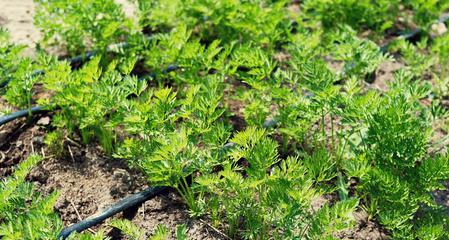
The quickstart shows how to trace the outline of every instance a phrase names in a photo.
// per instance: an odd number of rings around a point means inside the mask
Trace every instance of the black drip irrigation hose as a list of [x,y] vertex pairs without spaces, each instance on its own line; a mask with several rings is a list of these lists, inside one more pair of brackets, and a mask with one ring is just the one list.
[[71,64],[81,63],[82,62],[86,60],[90,59],[96,55],[97,53],[97,51],[93,51],[89,52],[84,55],[80,55],[67,59],[67,61]]
[[29,116],[30,113],[34,115],[34,114],[45,113],[51,111],[47,109],[46,109],[42,106],[35,106],[30,109],[22,110],[16,112],[9,115],[0,117],[0,126],[5,124],[18,118]]
[[169,187],[149,187],[143,191],[132,195],[125,198],[121,200],[109,208],[102,212],[98,215],[90,217],[77,223],[70,226],[62,230],[60,234],[58,235],[58,239],[65,239],[69,236],[74,232],[81,232],[89,228],[94,226],[112,216],[129,208],[140,204],[155,197],[160,194],[168,192]]
[[[83,61],[88,60],[94,57],[99,52],[96,50],[92,50],[92,51],[85,53],[87,54],[83,54],[67,59],[67,61],[71,64],[82,63]],[[130,44],[127,42],[120,42],[120,43],[109,45],[106,50],[107,52],[112,51],[115,49],[118,49],[123,48],[128,46]],[[147,39],[152,39],[149,37],[147,37]]]
[[[411,40],[415,38],[419,37],[420,34],[424,32],[424,30],[420,29],[416,29],[405,33],[400,34],[395,40],[400,39]],[[449,13],[446,13],[441,15],[436,23],[441,23],[446,24],[446,23],[449,19]],[[394,40],[392,41],[390,41],[380,48],[380,51],[384,53],[386,53],[389,47]]]

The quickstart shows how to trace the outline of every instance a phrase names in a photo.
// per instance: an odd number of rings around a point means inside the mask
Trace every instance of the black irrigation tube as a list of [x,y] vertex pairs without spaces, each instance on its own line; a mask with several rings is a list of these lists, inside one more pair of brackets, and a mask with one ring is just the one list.
[[109,208],[102,212],[98,215],[90,217],[77,223],[70,226],[62,230],[57,239],[65,239],[69,236],[74,232],[81,232],[84,230],[94,226],[110,217],[131,207],[135,206],[155,197],[160,194],[168,192],[169,187],[149,187],[141,192],[131,195],[119,201]]
[[36,106],[29,109],[21,110],[6,116],[0,117],[0,126],[5,124],[18,118],[26,117],[27,116],[31,113],[32,114],[36,114],[49,112],[50,110],[45,109],[43,106]]
[[[160,194],[167,192],[171,187],[162,187],[149,187],[141,192],[129,196],[121,200],[104,211],[97,215],[88,218],[70,226],[62,230],[57,239],[66,239],[72,232],[81,232],[89,228],[94,226],[110,217],[131,207],[135,206],[155,197]],[[30,112],[34,114],[48,112],[50,111],[41,106],[37,106],[27,110],[22,110],[7,116],[0,118],[0,126],[15,119],[27,116]],[[77,56],[68,60],[71,63],[79,62],[87,58],[90,58],[95,55],[95,51],[94,51],[84,55]],[[411,39],[415,37],[423,31],[419,29],[399,36],[398,38]],[[275,119],[269,119],[263,124],[266,128],[275,126],[277,124]],[[172,65],[162,72],[166,73],[178,69],[178,66]],[[449,18],[449,14],[441,17],[440,16],[439,23],[445,23]],[[385,52],[391,42],[390,42],[379,49],[383,52]],[[231,143],[227,143],[223,148],[229,148],[235,145]],[[45,71],[37,71],[33,74],[43,74]],[[0,88],[5,86],[8,84],[3,82],[4,83],[0,83]],[[154,74],[150,74],[149,77],[154,77]],[[123,43],[124,46],[127,43]]]
[[[66,59],[61,60],[65,60],[72,65],[79,63],[81,63],[85,60],[88,60],[92,58],[96,55],[98,51],[94,50],[82,55],[78,55],[74,57]],[[122,42],[120,43],[114,44],[108,47],[106,51],[111,51],[114,49],[119,48],[123,48],[129,45],[128,44],[127,42]],[[170,65],[162,72],[165,73],[176,70],[179,67],[175,65]],[[45,70],[36,70],[31,73],[31,76],[36,76],[45,74]],[[12,79],[8,79],[0,83],[0,89],[6,87]],[[154,77],[155,75],[150,73],[149,77]],[[153,37],[149,36],[145,38],[148,39],[153,39],[151,38]]]
[[[420,29],[417,29],[401,34],[393,40],[388,42],[383,46],[380,49],[381,52],[386,53],[388,49],[388,48],[393,41],[399,39],[411,40],[417,37],[419,37],[420,34],[424,32],[424,30]],[[446,24],[446,23],[449,19],[449,13],[446,13],[441,15],[436,23],[441,23]]]

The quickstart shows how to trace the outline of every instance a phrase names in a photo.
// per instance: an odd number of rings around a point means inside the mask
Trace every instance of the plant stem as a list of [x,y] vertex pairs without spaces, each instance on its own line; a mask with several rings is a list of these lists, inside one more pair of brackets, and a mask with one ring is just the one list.
[[[335,142],[334,137],[334,128],[333,115],[331,111],[330,115],[331,121],[331,143],[332,143],[330,147],[331,147],[331,155],[334,155],[334,149],[336,152]],[[336,153],[335,151],[335,156],[336,154]]]

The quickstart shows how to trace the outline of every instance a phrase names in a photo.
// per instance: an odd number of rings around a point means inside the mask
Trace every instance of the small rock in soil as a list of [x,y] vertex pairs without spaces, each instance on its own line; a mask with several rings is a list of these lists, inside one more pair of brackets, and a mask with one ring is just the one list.
[[43,143],[44,139],[44,137],[42,136],[37,136],[33,137],[33,142],[36,143]]
[[31,172],[29,175],[30,180],[32,181],[36,181],[42,184],[46,183],[47,180],[49,175],[48,171],[44,169],[41,169],[32,171]]
[[1,130],[3,131],[0,131],[0,140],[5,139],[7,136],[9,132],[5,130]]
[[440,23],[436,23],[431,26],[431,33],[432,37],[437,37],[442,35],[447,32],[447,28],[445,24],[441,22]]
[[69,206],[69,201],[68,203],[67,199],[64,198],[61,200],[56,201],[55,206],[56,209],[63,209],[67,208],[68,204]]
[[131,181],[131,178],[129,174],[126,170],[122,169],[115,169],[113,173],[114,179],[121,180],[123,183],[127,183]]
[[118,185],[111,187],[111,188],[110,192],[111,196],[118,197],[122,197],[126,194],[125,193],[129,191],[130,187],[127,185]]
[[367,213],[365,211],[361,210],[359,211],[354,212],[354,216],[357,222],[363,223],[367,223],[368,221],[368,217],[369,217]]
[[42,125],[44,126],[49,125],[50,121],[50,117],[46,116],[48,117],[43,117],[39,119],[37,123],[38,125]]
[[18,148],[22,146],[23,146],[23,141],[17,141],[16,144],[17,149]]

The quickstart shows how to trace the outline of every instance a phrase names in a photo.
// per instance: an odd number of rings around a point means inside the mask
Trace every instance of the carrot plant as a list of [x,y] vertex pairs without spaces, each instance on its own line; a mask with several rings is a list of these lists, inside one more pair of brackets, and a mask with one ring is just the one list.
[[15,68],[20,64],[16,61],[19,57],[25,46],[18,46],[11,43],[10,38],[10,34],[6,29],[0,28],[0,52],[1,62],[2,68],[0,69],[1,73],[1,79],[0,83],[3,84],[7,83],[13,77]]
[[31,108],[33,101],[32,97],[33,97],[35,90],[34,88],[36,83],[40,80],[42,70],[46,69],[54,60],[53,58],[40,52],[35,60],[30,57],[23,56],[23,51],[26,46],[13,44],[10,40],[8,31],[0,29],[0,36],[1,41],[0,46],[0,63],[2,67],[0,68],[1,78],[0,82],[4,85],[4,91],[1,93],[9,103],[19,108]]
[[[220,40],[216,40],[207,45],[201,43],[199,39],[192,36],[192,31],[185,25],[181,24],[168,33],[162,34],[157,34],[150,40],[148,48],[141,51],[145,62],[145,67],[154,74],[159,83],[172,82],[179,85],[184,84],[201,83],[203,77],[211,72],[218,72],[222,74],[227,65],[225,60],[232,50],[232,47],[226,48],[223,47]],[[166,74],[170,68],[175,71]]]
[[4,239],[56,239],[58,231],[62,229],[62,222],[53,211],[53,205],[58,195],[54,194],[44,197],[35,191],[32,184],[25,182],[25,178],[29,172],[42,158],[36,155],[32,155],[25,161],[21,163],[12,176],[2,180],[0,184],[0,236]]
[[84,143],[88,143],[92,139],[98,140],[105,151],[109,153],[113,151],[115,139],[114,130],[114,116],[115,111],[119,111],[126,106],[127,97],[133,94],[138,96],[146,89],[146,82],[139,80],[135,77],[128,75],[133,68],[133,64],[128,64],[117,66],[117,62],[112,62],[105,71],[99,66],[100,60],[100,56],[91,61],[79,71],[73,72],[67,62],[61,62],[56,64],[51,70],[46,73],[45,77],[42,81],[46,89],[54,93],[53,95],[46,99],[40,99],[41,103],[49,105],[51,107],[57,105],[61,110],[55,119],[55,125],[66,129],[68,134],[79,133]]
[[[139,166],[147,175],[151,183],[158,185],[168,185],[174,187],[186,201],[194,216],[202,215],[201,202],[196,201],[195,193],[188,184],[191,175],[200,170],[210,170],[217,164],[213,157],[219,154],[229,135],[229,127],[220,120],[224,111],[218,104],[221,100],[219,81],[211,86],[211,82],[203,86],[193,87],[187,91],[185,98],[177,99],[171,89],[162,89],[154,92],[154,96],[149,96],[149,100],[136,104],[124,118],[124,128],[134,134],[136,137],[126,139],[118,155],[130,159],[131,164]],[[148,105],[152,107],[143,107]]]

